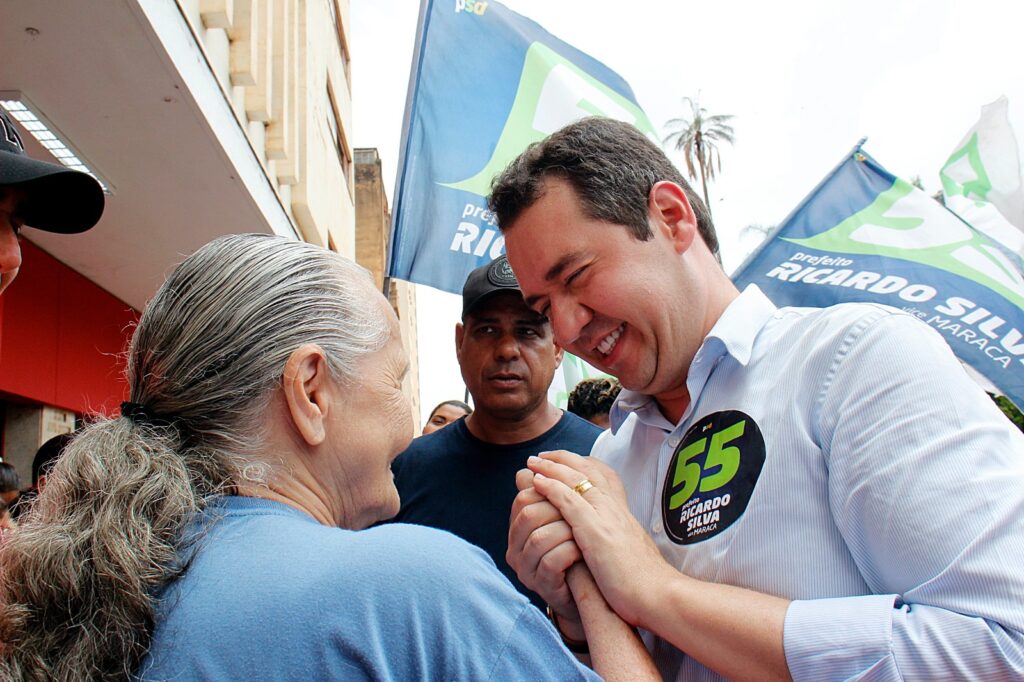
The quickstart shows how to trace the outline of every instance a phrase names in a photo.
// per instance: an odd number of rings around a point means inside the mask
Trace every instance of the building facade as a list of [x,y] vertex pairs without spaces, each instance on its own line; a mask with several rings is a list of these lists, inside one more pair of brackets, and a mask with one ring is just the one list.
[[389,247],[391,216],[383,179],[380,158],[376,148],[358,148],[354,151],[356,202],[356,260],[371,272],[379,289],[387,288],[389,300],[399,320],[404,347],[410,358],[410,367],[403,388],[410,400],[415,429],[418,434],[421,427],[418,354],[417,349],[416,312],[415,288],[412,283],[400,280],[391,280],[385,284],[385,276]]
[[[0,299],[0,439],[4,458],[17,466],[24,480],[37,445],[93,414],[115,414],[125,392],[121,359],[135,319],[175,263],[209,240],[228,233],[254,232],[289,236],[356,258],[356,200],[354,155],[351,144],[349,0],[6,0],[0,12],[0,98],[30,107],[108,188],[107,205],[99,225],[82,235],[54,235],[29,229],[23,232],[23,271]],[[53,161],[55,155],[25,130],[22,135],[30,156]]]

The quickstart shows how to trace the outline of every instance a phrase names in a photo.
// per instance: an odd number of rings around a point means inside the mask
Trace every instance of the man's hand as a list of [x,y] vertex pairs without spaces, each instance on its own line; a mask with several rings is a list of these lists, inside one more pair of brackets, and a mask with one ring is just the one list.
[[516,482],[520,492],[515,499],[511,512],[509,543],[506,559],[524,585],[538,594],[547,602],[558,617],[560,627],[563,633],[573,639],[584,640],[584,633],[577,607],[566,581],[566,573],[573,564],[581,560],[582,556],[573,538],[572,531],[555,506],[533,487],[533,473],[525,468],[517,473]]
[[[687,577],[665,562],[651,539],[629,511],[624,490],[615,472],[599,461],[559,450],[528,459],[533,485],[528,502],[523,492],[523,511],[530,505],[544,509],[536,518],[548,519],[547,524],[523,524],[515,538],[521,538],[526,529],[568,523],[576,545],[608,605],[626,622],[656,634],[711,669],[730,679],[789,679],[789,672],[783,645],[783,628],[789,601],[729,585],[704,582]],[[573,488],[586,479],[594,485],[581,494]],[[565,619],[558,620],[566,635],[578,640],[579,633],[568,631]],[[543,496],[556,511],[544,507],[535,496]],[[529,475],[521,472],[522,484],[529,482]],[[592,604],[583,602],[583,610],[588,613]],[[545,574],[543,560],[538,574]],[[564,570],[557,575],[564,582]],[[509,557],[515,554],[510,543]]]
[[[646,611],[658,608],[658,592],[682,576],[665,562],[651,539],[629,511],[624,489],[618,476],[602,462],[564,451],[556,451],[529,458],[528,466],[534,474],[531,496],[542,495],[555,510],[545,508],[530,515],[548,520],[559,540],[565,540],[561,524],[568,523],[577,547],[610,606],[630,624],[644,626]],[[581,495],[572,488],[584,480],[589,480],[594,486]],[[514,538],[519,542],[527,524],[514,530]],[[541,548],[551,544],[540,539],[532,542]],[[559,521],[550,521],[557,512]],[[550,559],[548,565],[561,565]],[[510,555],[513,536],[510,532]],[[544,528],[535,522],[533,528]]]

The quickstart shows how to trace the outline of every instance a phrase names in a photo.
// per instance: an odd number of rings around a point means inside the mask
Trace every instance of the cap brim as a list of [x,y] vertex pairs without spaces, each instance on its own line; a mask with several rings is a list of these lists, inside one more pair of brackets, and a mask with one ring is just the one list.
[[7,152],[0,152],[0,185],[14,185],[26,192],[26,200],[18,212],[26,225],[46,231],[67,234],[83,232],[94,226],[99,220],[104,210],[105,198],[100,184],[90,175],[58,165]]
[[496,288],[481,294],[467,304],[464,299],[464,305],[462,315],[463,322],[469,313],[470,314],[492,298],[499,294],[508,293],[518,294],[522,299],[522,291],[518,288],[508,287],[506,288]]

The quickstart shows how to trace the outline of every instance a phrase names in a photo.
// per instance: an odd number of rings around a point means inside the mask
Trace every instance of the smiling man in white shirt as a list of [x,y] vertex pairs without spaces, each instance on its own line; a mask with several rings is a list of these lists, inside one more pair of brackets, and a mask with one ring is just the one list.
[[563,572],[582,556],[612,608],[641,629],[665,679],[1009,678],[1024,672],[1024,438],[968,379],[939,335],[905,313],[872,304],[848,304],[825,309],[777,308],[754,286],[739,293],[718,264],[716,236],[706,208],[661,151],[630,125],[593,117],[573,124],[526,150],[495,182],[490,201],[505,235],[507,252],[528,306],[549,318],[558,344],[619,379],[625,388],[612,411],[612,428],[596,444],[590,461],[562,451],[531,459],[513,510],[508,559],[522,581],[549,601],[563,634],[573,640],[584,636]]

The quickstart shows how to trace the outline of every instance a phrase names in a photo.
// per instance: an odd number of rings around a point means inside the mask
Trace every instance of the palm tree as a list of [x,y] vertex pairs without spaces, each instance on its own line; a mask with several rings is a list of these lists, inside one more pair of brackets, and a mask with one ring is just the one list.
[[721,171],[720,153],[718,147],[720,143],[734,144],[734,131],[729,121],[735,117],[731,115],[708,115],[707,110],[699,104],[698,98],[683,97],[683,102],[691,108],[690,117],[673,118],[666,123],[666,127],[677,129],[665,138],[664,143],[673,145],[676,150],[682,151],[690,180],[696,179],[696,170],[699,168],[705,202],[710,210],[707,186],[707,182],[714,179],[716,170]]

